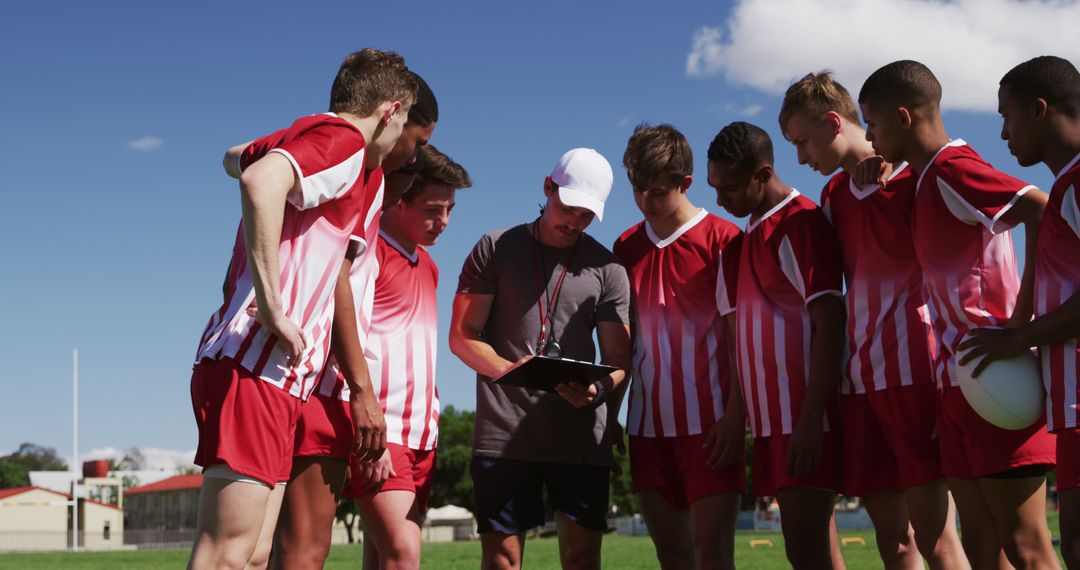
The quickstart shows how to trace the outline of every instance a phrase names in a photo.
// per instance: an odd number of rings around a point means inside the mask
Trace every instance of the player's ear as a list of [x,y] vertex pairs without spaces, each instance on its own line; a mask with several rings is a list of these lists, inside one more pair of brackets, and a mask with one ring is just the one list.
[[1034,107],[1035,117],[1039,119],[1045,119],[1048,111],[1048,105],[1047,101],[1043,98],[1036,98],[1034,102]]
[[555,185],[550,176],[545,178],[544,187],[544,192],[545,196],[550,196],[555,190]]
[[685,193],[689,189],[692,184],[693,178],[691,175],[689,175],[682,177],[684,178],[680,181],[679,188],[680,192]]
[[767,184],[773,176],[773,166],[768,164],[764,164],[759,167],[754,176],[755,183],[763,184]]
[[834,111],[829,111],[824,115],[824,120],[829,127],[833,136],[838,136],[841,131],[842,122],[839,114]]
[[897,108],[897,117],[898,123],[902,129],[909,129],[912,124],[912,115],[911,111],[907,108],[902,106]]
[[389,125],[392,120],[396,115],[402,109],[402,105],[400,101],[392,101],[385,109],[382,118],[383,125]]

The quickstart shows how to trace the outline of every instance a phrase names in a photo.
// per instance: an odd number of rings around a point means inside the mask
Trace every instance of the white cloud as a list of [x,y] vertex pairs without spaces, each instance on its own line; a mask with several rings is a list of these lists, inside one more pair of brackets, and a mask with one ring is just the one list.
[[1038,55],[1055,55],[1080,62],[1080,43],[1075,40],[1075,31],[1080,28],[1080,2],[1070,0],[739,0],[723,27],[702,27],[694,33],[686,65],[687,75],[701,77],[720,75],[732,82],[780,95],[792,81],[812,71],[831,69],[855,97],[865,77],[881,66],[898,59],[913,59],[926,64],[943,84],[943,106],[954,110],[995,111],[998,80],[1014,65]]
[[128,142],[128,147],[134,150],[145,152],[151,151],[157,149],[164,143],[164,139],[151,136],[144,136],[144,137]]

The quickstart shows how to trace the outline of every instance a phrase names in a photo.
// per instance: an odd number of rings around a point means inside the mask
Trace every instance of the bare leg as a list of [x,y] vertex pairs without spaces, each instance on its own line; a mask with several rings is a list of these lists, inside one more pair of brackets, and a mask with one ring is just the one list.
[[999,538],[1010,562],[1018,569],[1059,569],[1060,565],[1055,551],[1051,543],[1046,517],[1046,480],[1043,476],[1015,479],[979,479],[978,484],[992,514]]
[[971,566],[965,556],[955,524],[956,516],[956,508],[945,482],[939,480],[910,488],[904,491],[916,543],[920,552],[932,570],[970,570]]
[[482,557],[481,569],[486,570],[517,570],[521,568],[525,546],[525,533],[512,535],[496,532],[481,533]]
[[734,570],[734,556],[735,530],[740,504],[740,494],[732,492],[725,492],[702,498],[690,505],[690,514],[696,566],[699,570],[720,569]]
[[382,570],[419,570],[422,541],[421,528],[421,518],[416,501],[415,492],[400,490],[390,490],[367,496],[357,500],[357,505],[363,519],[365,528],[365,564],[367,560],[367,544],[370,537],[378,561],[378,568]]
[[267,513],[271,490],[269,486],[208,477],[204,479],[200,494],[198,527],[188,568],[197,570],[225,568],[239,570],[246,566],[255,550]]
[[694,557],[689,511],[674,508],[656,489],[647,489],[636,494],[636,499],[654,545],[658,561],[662,570],[680,570],[693,567]]
[[795,570],[830,570],[834,568],[830,544],[830,522],[833,511],[834,492],[817,489],[788,487],[780,490],[777,494],[781,515],[781,524],[787,558]]
[[600,570],[602,532],[585,527],[569,519],[560,511],[556,516],[556,522],[562,566],[564,570]]
[[267,568],[271,553],[276,523],[278,519],[287,485],[277,485],[271,493],[267,505],[266,513],[255,549],[252,554],[246,567],[247,570],[263,570]]
[[347,462],[337,458],[321,456],[295,458],[291,481],[286,487],[281,519],[277,527],[273,566],[282,569],[314,570],[323,568],[330,546],[338,496],[344,483]]
[[1059,529],[1061,536],[1061,550],[1067,567],[1071,570],[1080,570],[1080,488],[1072,488],[1058,491],[1060,516],[1059,523]]
[[956,501],[961,527],[961,542],[972,567],[976,570],[994,570],[1011,567],[1005,555],[993,521],[993,516],[977,481],[964,479],[948,478],[948,484]]
[[882,492],[864,496],[863,500],[874,527],[876,544],[885,569],[890,570],[914,570],[922,568],[922,563],[915,543],[914,532],[910,523],[907,506],[904,495],[899,492]]

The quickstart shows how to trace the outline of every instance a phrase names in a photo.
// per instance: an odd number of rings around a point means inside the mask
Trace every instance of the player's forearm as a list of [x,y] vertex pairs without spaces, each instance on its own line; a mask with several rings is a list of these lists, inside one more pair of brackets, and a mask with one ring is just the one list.
[[836,295],[823,295],[809,304],[812,335],[809,374],[804,400],[798,422],[811,421],[820,426],[828,402],[835,394],[840,375],[844,338],[844,327],[845,319],[843,301]]
[[249,142],[230,148],[226,153],[223,159],[223,166],[227,175],[233,178],[239,179],[242,174],[242,170],[240,166],[240,159],[244,151],[251,143]]
[[745,423],[746,413],[741,390],[741,386],[737,363],[737,357],[736,318],[734,312],[724,317],[727,328],[726,332],[729,367],[729,385],[727,399],[724,412],[725,416],[737,420],[741,418]]
[[1019,330],[1026,345],[1032,347],[1059,344],[1080,337],[1080,291],[1076,291],[1068,300],[1055,310],[1039,317],[1023,325]]
[[356,311],[349,276],[351,261],[345,260],[339,272],[334,293],[335,301],[331,340],[331,347],[336,361],[352,394],[359,395],[370,393],[372,388],[369,370],[359,338],[356,322]]
[[468,366],[481,375],[494,379],[499,377],[515,363],[499,356],[491,345],[482,339],[477,331],[468,331],[464,330],[456,331],[452,330],[450,334],[450,350]]
[[1010,317],[1009,321],[1012,326],[1018,326],[1029,321],[1033,313],[1034,299],[1034,268],[1037,255],[1037,245],[1042,217],[1049,197],[1041,190],[1033,189],[1025,193],[1006,214],[1014,223],[1023,223],[1025,233],[1025,265],[1013,313]]
[[241,183],[241,196],[243,215],[242,223],[248,258],[258,309],[269,316],[281,313],[282,309],[280,286],[279,252],[281,231],[286,197],[286,193],[264,192],[250,184],[245,184],[242,178]]

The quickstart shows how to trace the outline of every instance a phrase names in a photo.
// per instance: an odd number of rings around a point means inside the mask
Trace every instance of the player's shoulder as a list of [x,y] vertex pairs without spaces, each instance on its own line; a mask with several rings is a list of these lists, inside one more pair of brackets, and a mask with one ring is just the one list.
[[995,170],[976,150],[961,139],[957,139],[949,143],[938,152],[928,169],[938,176],[946,177],[961,176],[966,173],[976,171]]
[[616,250],[625,245],[636,237],[639,238],[644,235],[646,222],[643,220],[633,225],[621,233],[614,243],[614,247]]
[[830,177],[823,187],[821,194],[821,201],[824,203],[827,199],[837,192],[843,191],[849,188],[851,178],[849,173],[842,169]]
[[791,198],[781,212],[781,218],[778,224],[780,233],[787,233],[808,228],[819,229],[828,228],[829,231],[834,231],[823,210],[813,200],[794,190],[798,194]]
[[1080,185],[1080,155],[1079,155],[1059,173],[1054,182],[1053,188],[1067,188],[1071,187],[1075,189]]

